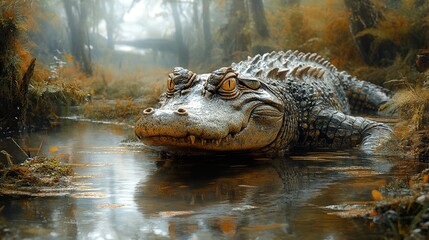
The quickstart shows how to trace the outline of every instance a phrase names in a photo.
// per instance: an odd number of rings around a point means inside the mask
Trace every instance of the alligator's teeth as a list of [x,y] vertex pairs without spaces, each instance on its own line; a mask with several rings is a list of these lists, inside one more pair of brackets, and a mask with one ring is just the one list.
[[219,140],[216,140],[216,145],[219,146],[221,142],[221,139],[217,139]]
[[195,136],[194,135],[190,135],[189,137],[191,141],[191,144],[194,144],[195,142]]

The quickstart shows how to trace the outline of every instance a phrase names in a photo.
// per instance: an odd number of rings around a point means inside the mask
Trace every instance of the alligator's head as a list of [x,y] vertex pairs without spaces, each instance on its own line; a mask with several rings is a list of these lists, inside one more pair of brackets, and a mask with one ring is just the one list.
[[273,91],[263,82],[254,78],[240,76],[231,68],[221,68],[210,74],[199,75],[182,68],[175,68],[167,80],[167,91],[161,97],[161,104],[158,109],[148,108],[143,111],[143,115],[136,125],[135,132],[138,138],[147,145],[156,146],[167,151],[174,152],[194,150],[213,151],[243,151],[263,149],[281,141],[285,141],[285,127],[289,131],[296,126],[296,117],[291,113],[291,109],[286,109],[284,99]]

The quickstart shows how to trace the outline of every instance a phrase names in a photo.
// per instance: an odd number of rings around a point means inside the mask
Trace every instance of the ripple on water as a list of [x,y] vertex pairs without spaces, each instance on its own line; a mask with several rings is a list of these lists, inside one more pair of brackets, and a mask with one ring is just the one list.
[[78,193],[70,194],[69,196],[72,198],[108,198],[109,196],[108,194],[100,192],[85,192],[83,193]]

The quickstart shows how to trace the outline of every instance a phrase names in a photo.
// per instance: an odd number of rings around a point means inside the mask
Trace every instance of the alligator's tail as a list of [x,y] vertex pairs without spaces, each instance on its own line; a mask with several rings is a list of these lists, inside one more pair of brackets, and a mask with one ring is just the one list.
[[343,71],[339,73],[340,80],[345,90],[347,97],[349,101],[351,110],[360,112],[367,111],[378,111],[381,106],[386,103],[390,102],[392,94],[390,91],[379,86],[366,81],[359,80],[355,77],[351,76],[347,73]]

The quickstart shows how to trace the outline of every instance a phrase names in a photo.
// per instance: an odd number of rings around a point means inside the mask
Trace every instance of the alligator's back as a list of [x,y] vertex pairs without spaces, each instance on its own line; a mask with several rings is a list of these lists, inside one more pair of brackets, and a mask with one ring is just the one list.
[[384,103],[390,101],[389,92],[382,88],[374,84],[356,79],[345,72],[340,72],[328,61],[316,53],[305,53],[290,50],[286,52],[273,52],[262,55],[257,55],[253,58],[249,57],[247,60],[232,64],[233,69],[245,76],[247,75],[263,79],[274,79],[287,82],[292,79],[298,83],[295,84],[308,85],[325,85],[321,88],[325,90],[330,101],[335,100],[335,104],[339,105],[339,110],[345,113],[349,113],[350,109],[358,111],[367,110],[377,110]]
[[277,52],[266,53],[263,55],[257,55],[253,57],[248,57],[247,61],[242,61],[238,63],[233,63],[232,66],[234,69],[244,73],[260,77],[273,70],[272,74],[283,76],[290,75],[301,75],[308,73],[317,78],[321,78],[326,73],[338,74],[336,67],[334,66],[328,61],[316,53],[304,53],[297,51],[299,50],[293,51],[290,50],[286,52],[281,51]]
[[[323,100],[318,104],[324,104],[334,108],[347,114],[351,111],[349,105],[345,90],[341,81],[342,76],[332,64],[316,53],[304,53],[297,51],[289,51],[285,52],[274,52],[256,56],[247,60],[232,64],[233,69],[241,74],[239,75],[255,77],[264,80],[273,85],[285,85],[282,89],[285,91],[299,91],[296,93],[291,93],[300,99],[305,93],[310,94],[309,91],[318,95],[319,100]],[[313,88],[320,91],[319,93],[312,91]]]

